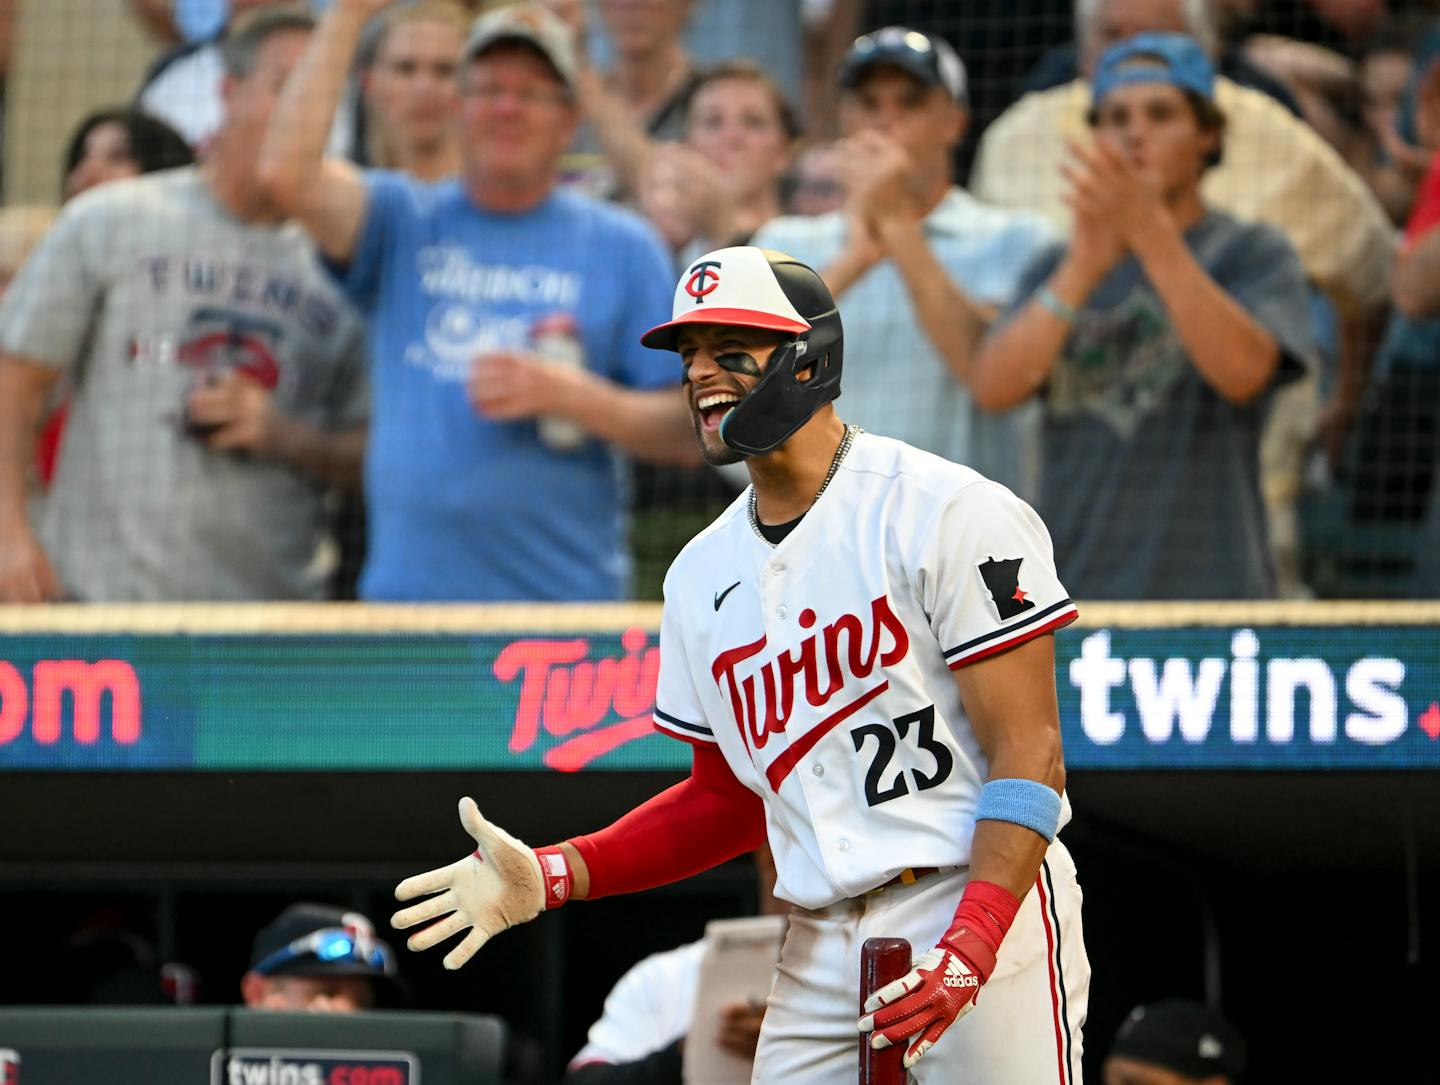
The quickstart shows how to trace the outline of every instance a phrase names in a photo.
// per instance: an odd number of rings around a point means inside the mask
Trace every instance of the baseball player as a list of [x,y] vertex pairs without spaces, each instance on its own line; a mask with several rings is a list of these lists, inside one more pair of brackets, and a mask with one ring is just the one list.
[[569,900],[640,890],[687,877],[769,841],[777,867],[775,894],[794,904],[757,1051],[754,1082],[811,1085],[856,1079],[856,995],[861,945],[870,936],[906,937],[917,951],[912,970],[871,997],[857,1023],[875,1047],[902,1045],[915,1082],[1014,1085],[1078,1081],[1089,977],[1074,866],[1056,834],[1067,819],[1051,633],[1077,616],[1056,575],[1047,531],[1029,506],[972,470],[842,423],[831,404],[840,392],[843,338],[840,317],[825,283],[812,269],[778,252],[737,246],[708,253],[685,270],[674,294],[673,319],[644,335],[645,345],[679,351],[697,437],[710,463],[745,462],[753,484],[679,555],[666,578],[655,726],[693,745],[692,775],[599,832],[533,850],[483,819],[469,797],[460,801],[461,820],[479,846],[473,855],[399,884],[399,900],[427,897],[392,918],[416,951],[468,931],[443,962],[457,969],[494,934]]

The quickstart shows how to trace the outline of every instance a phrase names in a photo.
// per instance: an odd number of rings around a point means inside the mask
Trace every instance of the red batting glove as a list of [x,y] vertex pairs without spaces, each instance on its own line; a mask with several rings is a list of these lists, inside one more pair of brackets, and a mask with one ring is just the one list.
[[915,1065],[953,1023],[970,1011],[976,1003],[980,986],[987,980],[995,967],[997,951],[1021,903],[1008,890],[992,883],[975,881],[967,884],[953,922],[937,946],[914,960],[911,972],[879,989],[867,999],[857,1026],[861,1032],[872,1033],[871,1046],[878,1050],[911,1038],[902,1062],[907,1070]]

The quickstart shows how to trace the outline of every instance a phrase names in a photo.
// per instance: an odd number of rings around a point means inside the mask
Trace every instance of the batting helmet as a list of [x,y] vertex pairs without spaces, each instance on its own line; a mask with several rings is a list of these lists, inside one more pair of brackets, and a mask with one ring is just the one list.
[[[821,276],[797,259],[776,251],[746,246],[715,250],[694,261],[682,275],[675,290],[671,320],[646,332],[640,340],[644,346],[675,351],[680,330],[687,324],[731,325],[787,332],[792,336],[774,350],[761,380],[721,422],[720,437],[727,446],[745,455],[761,455],[774,450],[796,432],[821,406],[839,397],[843,352],[843,329],[836,303]],[[797,375],[808,367],[814,370],[803,380]]]

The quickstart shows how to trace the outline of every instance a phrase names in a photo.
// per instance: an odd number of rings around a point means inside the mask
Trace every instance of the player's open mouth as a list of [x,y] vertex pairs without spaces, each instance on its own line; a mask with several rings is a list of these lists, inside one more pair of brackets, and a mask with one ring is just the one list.
[[716,390],[716,391],[702,393],[696,397],[695,403],[701,424],[703,432],[717,432],[725,416],[742,398],[734,392]]

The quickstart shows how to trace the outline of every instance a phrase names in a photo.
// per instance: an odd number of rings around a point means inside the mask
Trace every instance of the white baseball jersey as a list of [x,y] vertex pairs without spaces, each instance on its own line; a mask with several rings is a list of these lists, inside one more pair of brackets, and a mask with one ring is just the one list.
[[818,501],[778,547],[759,538],[748,517],[748,491],[680,553],[666,577],[655,723],[663,731],[690,742],[717,744],[738,780],[765,800],[768,839],[777,864],[777,896],[808,909],[821,908],[879,886],[907,867],[950,867],[969,863],[975,808],[989,765],[967,723],[952,670],[1066,625],[1077,613],[1056,575],[1049,533],[1033,510],[1003,487],[968,469],[888,438],[861,433]]

